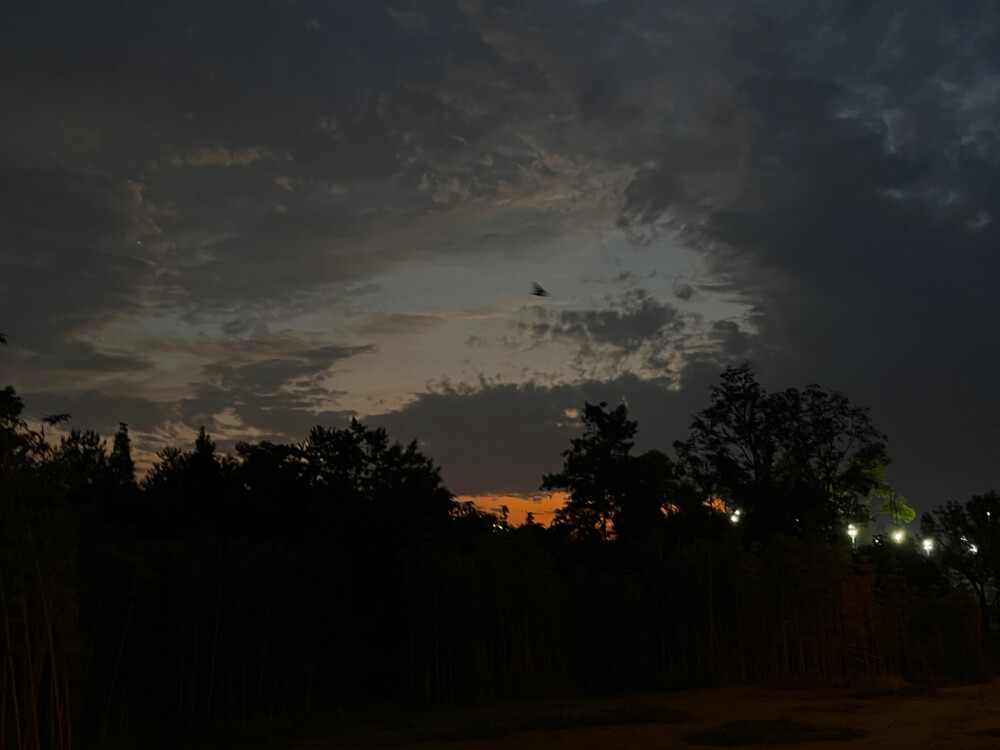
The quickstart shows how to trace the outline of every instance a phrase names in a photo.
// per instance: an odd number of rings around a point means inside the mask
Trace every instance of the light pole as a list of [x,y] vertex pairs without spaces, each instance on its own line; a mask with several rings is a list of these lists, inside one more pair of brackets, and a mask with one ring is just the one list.
[[852,549],[856,549],[856,538],[858,534],[858,530],[855,524],[851,523],[848,525],[847,532],[851,539]]
[[928,557],[929,557],[933,548],[934,544],[932,538],[925,538],[922,543],[922,546]]

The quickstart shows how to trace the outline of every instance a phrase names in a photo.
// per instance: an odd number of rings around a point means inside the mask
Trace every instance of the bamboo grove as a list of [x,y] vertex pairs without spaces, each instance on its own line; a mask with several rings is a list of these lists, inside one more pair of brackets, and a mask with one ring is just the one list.
[[[765,395],[747,368],[728,369],[673,459],[661,451],[632,455],[635,425],[624,406],[585,405],[582,434],[564,454],[564,471],[542,478],[544,487],[567,489],[570,499],[549,528],[531,522],[513,528],[505,518],[454,501],[430,457],[356,421],[344,429],[317,427],[299,444],[240,443],[234,456],[221,455],[203,429],[191,450],[168,448],[141,483],[136,482],[126,424],[108,444],[93,432],[72,431],[55,445],[22,421],[22,402],[11,386],[0,393],[0,662],[0,746],[16,748],[122,747],[126,738],[154,728],[298,715],[369,702],[412,702],[606,693],[740,682],[782,684],[803,680],[841,681],[897,674],[912,679],[980,679],[988,674],[989,635],[997,568],[969,567],[978,578],[963,578],[960,553],[946,566],[913,545],[871,544],[852,552],[844,523],[865,523],[870,500],[886,494],[884,444],[862,410],[815,387]],[[955,528],[943,508],[926,522]]]

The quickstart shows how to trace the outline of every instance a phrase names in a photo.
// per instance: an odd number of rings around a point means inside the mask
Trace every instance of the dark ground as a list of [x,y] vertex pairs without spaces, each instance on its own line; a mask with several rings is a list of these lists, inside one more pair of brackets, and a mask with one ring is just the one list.
[[210,747],[272,748],[276,750],[388,750],[398,748],[426,750],[530,750],[534,748],[626,748],[635,750],[672,748],[796,746],[815,750],[852,748],[886,750],[968,750],[1000,748],[1000,681],[985,684],[939,687],[916,687],[900,682],[871,685],[785,689],[737,687],[692,690],[608,699],[569,701],[514,702],[423,712],[389,708],[366,714],[346,710],[305,727],[294,725],[245,728],[197,741],[166,742],[159,746],[195,750]]

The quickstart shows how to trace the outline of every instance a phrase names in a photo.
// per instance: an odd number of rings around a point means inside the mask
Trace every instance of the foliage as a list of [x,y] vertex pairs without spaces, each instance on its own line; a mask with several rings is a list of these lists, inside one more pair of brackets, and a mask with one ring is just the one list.
[[452,508],[452,497],[443,484],[439,469],[419,451],[416,440],[405,446],[397,442],[391,444],[384,429],[370,429],[353,419],[347,429],[313,428],[305,442],[298,447],[297,456],[303,463],[309,486],[313,491],[314,503],[339,505],[340,510],[347,511],[355,500],[362,502],[366,509],[399,518],[408,523],[420,521],[431,524],[446,523]]
[[638,423],[628,418],[627,405],[623,402],[610,411],[606,410],[607,404],[602,402],[598,405],[585,403],[583,416],[584,436],[571,440],[571,448],[563,452],[564,466],[561,472],[544,476],[541,486],[543,490],[569,490],[570,496],[567,502],[556,514],[555,524],[568,527],[574,535],[585,538],[594,536],[606,541],[612,533],[621,513],[627,492],[630,453]]
[[116,483],[120,486],[132,489],[136,486],[134,462],[131,453],[131,442],[128,432],[128,428],[126,422],[120,422],[119,428],[114,437],[112,450],[108,460],[109,472]]
[[905,498],[900,494],[888,483],[883,480],[886,464],[874,464],[870,472],[875,485],[870,492],[872,499],[881,500],[877,513],[888,516],[893,527],[898,527],[902,524],[912,523],[916,516],[916,510],[908,505]]
[[25,472],[32,470],[38,464],[42,453],[40,436],[29,430],[27,424],[21,416],[24,407],[22,401],[13,387],[9,385],[0,390],[0,471],[7,482],[13,482]]
[[964,504],[952,500],[921,517],[921,532],[933,540],[936,557],[946,566],[962,575],[975,592],[980,603],[985,628],[984,633],[988,635],[991,616],[1000,611],[1000,494],[992,490],[981,495],[975,495]]
[[728,505],[742,510],[750,537],[760,539],[775,533],[836,535],[848,521],[867,521],[866,500],[877,484],[873,469],[888,462],[883,436],[873,427],[867,410],[853,406],[844,394],[823,391],[816,385],[769,394],[758,383],[748,365],[727,368],[712,391],[712,404],[695,417],[688,440],[674,444],[679,456],[706,495],[721,497]]

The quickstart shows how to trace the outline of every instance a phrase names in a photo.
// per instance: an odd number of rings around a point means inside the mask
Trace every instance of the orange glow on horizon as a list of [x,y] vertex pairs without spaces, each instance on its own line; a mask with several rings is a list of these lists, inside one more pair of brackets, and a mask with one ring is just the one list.
[[480,509],[498,516],[502,515],[501,507],[506,505],[509,510],[508,523],[515,527],[525,524],[528,512],[533,514],[534,522],[547,527],[551,524],[556,511],[564,505],[569,497],[568,493],[562,492],[540,493],[528,495],[498,494],[472,495],[461,495],[454,497],[457,503],[471,502]]

